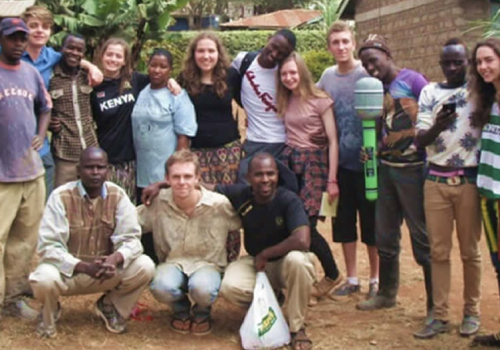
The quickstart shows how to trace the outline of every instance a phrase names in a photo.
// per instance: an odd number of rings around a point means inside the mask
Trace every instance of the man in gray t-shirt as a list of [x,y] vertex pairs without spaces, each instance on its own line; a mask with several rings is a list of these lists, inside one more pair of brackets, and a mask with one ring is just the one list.
[[[6,18],[0,24],[0,44],[2,48],[0,55],[0,212],[2,216],[0,223],[0,284],[0,314],[9,314],[26,318],[36,318],[39,313],[32,309],[21,299],[22,295],[30,292],[28,280],[31,258],[34,254],[37,242],[39,224],[43,213],[45,194],[44,169],[38,151],[42,147],[50,117],[50,111],[42,78],[35,68],[20,60],[27,44],[29,30],[22,20],[15,18]],[[35,111],[38,111],[38,126]]]
[[347,282],[334,291],[334,295],[347,295],[360,291],[356,262],[357,229],[356,224],[358,212],[359,212],[362,242],[366,244],[370,263],[370,280],[369,297],[375,296],[378,288],[378,260],[377,249],[375,245],[375,209],[374,202],[370,202],[365,199],[365,189],[363,169],[363,165],[359,160],[359,156],[362,145],[362,124],[354,109],[354,90],[356,81],[361,78],[369,76],[365,71],[360,62],[354,58],[355,44],[354,33],[347,23],[338,21],[331,26],[327,37],[329,50],[336,61],[337,65],[327,68],[321,76],[318,86],[330,94],[334,102],[334,111],[338,134],[339,154],[338,182],[340,194],[337,217],[332,223],[334,241],[342,244],[347,273]]

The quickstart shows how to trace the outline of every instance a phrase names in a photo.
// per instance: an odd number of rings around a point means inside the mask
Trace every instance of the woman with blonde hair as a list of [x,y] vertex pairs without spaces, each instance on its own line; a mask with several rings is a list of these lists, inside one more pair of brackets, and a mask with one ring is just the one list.
[[[237,121],[233,118],[232,107],[232,102],[238,79],[238,72],[230,66],[230,61],[225,49],[219,37],[214,32],[202,32],[195,37],[189,45],[183,68],[178,81],[187,92],[195,108],[198,130],[195,136],[191,141],[191,149],[198,156],[201,167],[201,178],[204,183],[213,184],[231,184],[236,183],[241,155],[241,144]],[[240,244],[239,232],[229,234],[228,240],[228,259],[232,261],[238,257]]]
[[316,87],[303,59],[297,52],[293,52],[280,65],[278,71],[277,103],[278,115],[283,117],[287,136],[286,147],[280,160],[294,172],[299,184],[299,195],[302,199],[311,224],[311,251],[317,255],[325,271],[325,278],[315,285],[312,295],[317,298],[324,296],[340,283],[342,279],[330,249],[324,238],[318,232],[316,227],[321,205],[323,191],[327,191],[329,203],[333,202],[339,194],[337,183],[338,150],[336,126],[332,108],[333,102],[327,93]]
[[110,170],[108,179],[123,188],[133,203],[136,203],[136,180],[135,157],[132,130],[131,115],[140,91],[149,83],[148,76],[132,71],[131,52],[130,47],[125,40],[118,38],[110,38],[102,46],[98,55],[98,65],[104,73],[104,81],[93,90],[91,97],[93,116],[97,126],[97,133],[99,145],[105,150],[109,158]]

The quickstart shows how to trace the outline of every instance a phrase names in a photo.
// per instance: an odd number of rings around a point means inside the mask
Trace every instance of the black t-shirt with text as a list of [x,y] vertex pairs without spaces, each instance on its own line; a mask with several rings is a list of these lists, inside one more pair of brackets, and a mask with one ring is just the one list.
[[[242,221],[244,230],[244,243],[246,251],[252,256],[258,255],[262,250],[280,243],[291,235],[293,231],[300,227],[309,225],[309,221],[301,200],[296,194],[282,187],[278,187],[274,198],[271,202],[264,204],[256,204],[251,187],[244,185],[216,185],[216,191],[228,197],[234,208],[238,213]],[[277,257],[271,260],[276,260],[281,257]]]
[[119,91],[121,78],[115,79],[106,79],[98,86],[94,88],[91,97],[93,116],[97,126],[97,134],[99,145],[107,152],[110,163],[114,164],[134,160],[135,156],[133,141],[131,116],[135,103],[140,92],[149,82],[149,76],[134,72],[129,82],[125,84],[122,94]]

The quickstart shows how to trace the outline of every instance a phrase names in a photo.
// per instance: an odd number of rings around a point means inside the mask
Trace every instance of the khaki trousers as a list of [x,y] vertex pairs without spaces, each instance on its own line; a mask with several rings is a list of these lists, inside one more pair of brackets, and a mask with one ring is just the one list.
[[[312,253],[306,253],[298,251],[291,251],[283,258],[277,261],[267,263],[265,271],[269,279],[271,284],[275,290],[286,289],[287,295],[286,299],[288,313],[288,320],[290,332],[298,332],[304,325],[305,319],[312,286],[315,281],[316,272]],[[255,285],[256,275],[256,271],[254,265],[254,258],[250,256],[245,256],[231,263],[226,269],[219,294],[229,301],[243,308],[248,308],[253,298],[253,290]]]
[[155,270],[154,264],[150,258],[143,254],[129,264],[127,268],[120,271],[114,278],[101,282],[84,274],[79,274],[71,278],[68,278],[61,274],[57,268],[50,264],[40,264],[29,278],[36,299],[43,304],[43,320],[46,327],[54,327],[55,323],[54,316],[57,312],[58,306],[58,300],[60,296],[64,296],[90,294],[102,292],[106,294],[106,301],[112,303],[116,309],[123,318],[128,319],[132,310],[144,289],[147,288],[154,276]]
[[77,168],[78,162],[74,162],[63,160],[58,158],[54,158],[55,164],[55,188],[60,186],[71,181],[75,181],[78,179],[77,172]]
[[450,255],[452,247],[452,236],[455,222],[461,258],[463,265],[464,287],[463,293],[464,299],[464,315],[473,316],[479,316],[479,305],[481,294],[480,290],[482,269],[481,256],[479,244],[481,236],[481,220],[480,201],[476,185],[469,183],[457,186],[451,186],[447,184],[426,180],[424,188],[424,201],[426,220],[431,249],[433,294],[434,304],[434,318],[442,320],[448,320],[450,286],[451,280],[451,268]]
[[45,200],[45,181],[43,175],[29,182],[7,183],[0,183],[0,304],[14,302],[20,295],[30,291],[28,280],[32,256],[34,255],[37,243],[39,226],[43,212]]

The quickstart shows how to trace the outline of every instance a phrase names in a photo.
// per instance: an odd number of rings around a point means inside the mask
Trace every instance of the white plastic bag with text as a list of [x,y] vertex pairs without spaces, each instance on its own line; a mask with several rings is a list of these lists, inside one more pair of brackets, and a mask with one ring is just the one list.
[[256,283],[254,289],[253,301],[246,315],[240,330],[240,335],[243,349],[249,350],[256,349],[269,349],[284,346],[290,342],[290,332],[287,324],[269,281],[265,272],[258,272],[256,278]]

